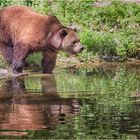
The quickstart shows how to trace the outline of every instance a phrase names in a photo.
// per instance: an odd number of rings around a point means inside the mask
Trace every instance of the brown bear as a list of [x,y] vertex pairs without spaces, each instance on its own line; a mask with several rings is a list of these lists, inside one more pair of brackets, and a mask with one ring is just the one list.
[[7,62],[12,63],[12,68],[14,73],[21,73],[25,62],[26,57],[32,52],[41,51],[43,54],[42,64],[42,68],[44,73],[52,73],[52,71],[55,65],[58,52],[61,51],[65,51],[74,54],[81,52],[84,48],[80,43],[80,40],[76,33],[74,29],[63,26],[57,18],[57,17],[49,15],[45,15],[39,14],[33,11],[30,7],[22,6],[10,6],[4,8],[0,10],[0,50],[2,53]]

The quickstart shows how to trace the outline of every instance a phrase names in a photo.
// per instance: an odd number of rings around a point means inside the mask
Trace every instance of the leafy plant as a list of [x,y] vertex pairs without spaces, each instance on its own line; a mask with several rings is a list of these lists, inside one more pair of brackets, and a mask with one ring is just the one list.
[[98,57],[99,54],[108,55],[112,55],[119,56],[123,61],[129,57],[136,57],[136,55],[140,46],[140,9],[140,5],[133,3],[126,3],[122,1],[114,0],[107,6],[99,6],[95,5],[96,1],[94,0],[89,0],[85,1],[81,0],[72,0],[66,1],[54,0],[50,1],[46,0],[24,0],[20,1],[16,0],[0,0],[0,6],[2,7],[10,5],[16,5],[14,4],[30,6],[37,11],[44,14],[49,14],[57,16],[64,25],[69,26],[75,26],[78,30],[81,38],[81,42],[86,46],[86,49],[81,56],[78,57],[84,56],[84,60],[93,59],[93,55]]

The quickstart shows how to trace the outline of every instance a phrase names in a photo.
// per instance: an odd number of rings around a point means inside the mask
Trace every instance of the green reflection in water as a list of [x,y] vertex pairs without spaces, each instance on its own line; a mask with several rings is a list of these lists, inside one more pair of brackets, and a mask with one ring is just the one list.
[[[61,104],[66,99],[72,99],[75,111],[71,113],[76,115],[70,115],[69,111],[71,111],[72,107],[66,112],[64,112],[65,116],[65,121],[58,121],[55,125],[51,125],[49,128],[42,130],[32,130],[18,131],[21,132],[28,132],[23,136],[0,136],[0,138],[36,138],[59,139],[136,139],[134,138],[140,139],[140,111],[139,107],[140,103],[140,74],[139,70],[131,69],[127,71],[124,67],[114,71],[99,70],[95,69],[91,70],[65,70],[56,72],[54,78],[51,76],[47,77],[47,80],[42,80],[42,77],[24,77],[25,88],[25,92],[37,94],[48,93],[54,93],[58,95],[61,100]],[[38,95],[38,99],[43,100]],[[3,80],[1,85],[3,86]]]

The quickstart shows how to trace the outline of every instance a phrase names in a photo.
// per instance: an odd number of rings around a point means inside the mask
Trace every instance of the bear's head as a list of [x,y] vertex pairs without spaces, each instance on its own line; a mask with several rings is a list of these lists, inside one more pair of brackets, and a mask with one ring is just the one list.
[[52,45],[55,49],[67,52],[72,54],[76,54],[82,52],[84,48],[82,44],[81,45],[80,40],[76,33],[76,30],[71,28],[66,28],[68,27],[64,28],[63,28],[58,31],[52,36],[51,41],[51,47]]

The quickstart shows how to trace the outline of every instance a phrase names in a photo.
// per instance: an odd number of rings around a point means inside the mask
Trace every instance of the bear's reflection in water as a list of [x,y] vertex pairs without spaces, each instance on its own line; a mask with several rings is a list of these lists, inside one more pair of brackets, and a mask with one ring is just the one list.
[[49,77],[36,78],[32,78],[32,82],[36,81],[34,80],[39,80],[40,85],[40,92],[39,90],[37,94],[34,89],[28,89],[28,87],[26,84],[26,78],[16,78],[8,80],[1,86],[0,95],[0,130],[33,130],[49,128],[60,123],[72,123],[72,117],[79,114],[79,110],[80,106],[78,100],[73,98],[65,98],[58,96],[60,95],[56,93],[56,84],[54,76],[47,76]]

